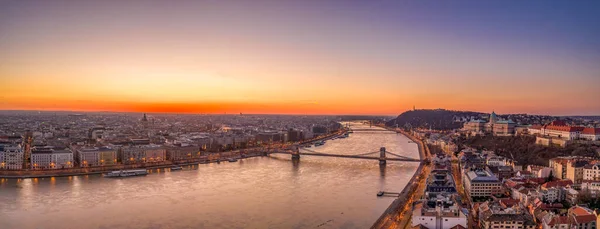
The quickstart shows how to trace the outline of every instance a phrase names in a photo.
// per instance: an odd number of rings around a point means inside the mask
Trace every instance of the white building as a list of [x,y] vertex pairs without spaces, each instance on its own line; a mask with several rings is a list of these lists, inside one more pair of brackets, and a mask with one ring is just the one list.
[[507,159],[501,156],[490,156],[487,158],[487,162],[486,162],[488,166],[506,166],[507,164]]
[[19,145],[0,145],[0,169],[17,170],[23,169],[23,164],[24,152],[21,146]]
[[549,177],[553,170],[549,167],[533,165],[529,165],[527,168],[527,171],[531,172],[534,177],[541,178],[545,178]]
[[72,168],[74,163],[73,158],[74,160],[72,151],[67,149],[63,150],[55,150],[50,147],[41,147],[32,149],[31,156],[31,169],[57,169]]
[[428,200],[424,200],[414,205],[411,223],[413,227],[420,225],[429,229],[449,229],[458,225],[467,228],[467,219],[468,211],[460,207],[454,199],[454,195],[445,194],[441,195],[431,196]]
[[562,200],[561,195],[561,190],[559,190],[559,188],[554,187],[546,188],[545,188],[541,187],[539,193],[542,200],[547,202],[552,203],[558,202]]
[[599,141],[600,139],[600,128],[584,128],[579,137],[583,139],[594,141]]
[[583,167],[583,181],[588,180],[592,181],[593,180],[595,181],[600,180],[600,163],[597,163],[593,164],[589,164]]
[[585,192],[588,192],[593,195],[592,196],[596,197],[600,196],[597,194],[600,194],[600,181],[583,181],[581,185],[581,190]]
[[117,151],[109,147],[103,147],[99,148],[86,148],[78,149],[75,156],[78,163],[80,167],[104,166],[117,164],[117,155],[118,155]]
[[72,151],[67,149],[63,150],[55,150],[52,155],[51,159],[53,164],[53,169],[72,168],[74,164],[74,156]]
[[528,128],[528,132],[531,134],[535,134],[543,136],[554,137],[569,140],[580,139],[584,139],[594,141],[600,140],[600,128],[589,127],[575,126],[571,126],[567,125],[564,121],[554,121],[549,124],[541,126],[542,125],[534,125]]

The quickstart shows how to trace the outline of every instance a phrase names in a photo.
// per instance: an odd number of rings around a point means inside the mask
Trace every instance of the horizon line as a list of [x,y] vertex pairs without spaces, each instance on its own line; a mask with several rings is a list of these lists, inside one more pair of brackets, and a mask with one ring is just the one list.
[[[234,112],[212,113],[181,112],[162,112],[150,111],[146,112],[134,111],[121,111],[99,110],[96,111],[92,110],[58,110],[30,109],[0,109],[0,112],[61,112],[84,113],[115,113],[150,114],[169,114],[192,115],[262,115],[278,115],[301,116],[385,116],[396,117],[404,113],[410,111],[414,111],[411,109],[406,110],[398,114],[352,114],[346,113],[334,114],[312,113],[308,114],[296,113],[254,113]],[[578,116],[581,117],[591,116],[593,117],[600,116],[600,114],[592,115],[583,115],[579,114],[573,115],[561,115],[539,114],[517,113],[506,113],[498,115],[511,115],[520,114],[541,116],[562,117]],[[418,110],[438,110],[438,109],[450,111],[467,112],[471,112],[487,114],[491,114],[492,113],[478,111],[464,110],[457,110],[441,108],[428,108],[426,109],[415,109]]]

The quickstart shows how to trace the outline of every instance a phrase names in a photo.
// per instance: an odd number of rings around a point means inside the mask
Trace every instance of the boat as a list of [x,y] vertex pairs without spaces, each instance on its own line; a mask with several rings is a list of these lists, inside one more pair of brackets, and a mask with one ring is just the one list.
[[378,195],[379,197],[384,195],[384,193],[385,192],[381,191],[377,193],[377,197]]
[[126,170],[114,171],[104,174],[104,177],[113,178],[125,177],[136,176],[144,176],[148,174],[147,170],[143,169],[139,169],[141,170]]
[[321,146],[325,144],[325,141],[319,141],[315,143],[315,146]]
[[171,171],[176,171],[184,169],[183,168],[179,166],[173,166],[175,167],[171,167]]
[[229,158],[228,161],[231,162],[237,162],[237,159],[233,158]]

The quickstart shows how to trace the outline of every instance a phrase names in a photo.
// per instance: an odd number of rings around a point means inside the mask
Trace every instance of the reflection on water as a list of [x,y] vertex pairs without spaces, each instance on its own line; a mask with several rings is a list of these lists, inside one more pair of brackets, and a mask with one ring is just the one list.
[[[382,166],[375,160],[368,160],[303,156],[299,161],[293,161],[288,154],[269,157],[251,158],[232,163],[227,162],[184,167],[183,171],[155,170],[147,176],[122,179],[108,179],[97,175],[15,180],[0,179],[0,219],[3,228],[203,228],[317,228],[367,228],[374,222],[394,199],[388,198],[377,198],[375,194],[381,190],[399,192],[408,181],[418,165],[410,162],[390,162]],[[324,146],[310,148],[321,153],[354,154],[376,151],[383,145],[391,152],[411,157],[418,157],[416,144],[408,142],[404,136],[382,132],[356,132],[348,138],[328,141]]]

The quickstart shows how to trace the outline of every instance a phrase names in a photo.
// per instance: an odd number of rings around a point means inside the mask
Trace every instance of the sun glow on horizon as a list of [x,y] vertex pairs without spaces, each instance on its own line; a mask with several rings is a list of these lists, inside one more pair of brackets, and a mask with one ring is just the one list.
[[[491,3],[481,3],[465,18],[448,19],[448,15],[464,14],[462,6],[452,4],[442,9],[433,9],[422,4],[366,3],[361,4],[262,2],[249,3],[189,2],[173,5],[164,3],[144,4],[137,3],[87,2],[72,3],[48,1],[43,3],[15,2],[0,8],[0,51],[0,109],[160,112],[206,113],[378,114],[395,115],[413,107],[484,111],[495,110],[502,113],[570,114],[599,115],[600,56],[590,39],[599,34],[591,34],[589,20],[576,21],[571,17],[557,18],[554,8],[539,12],[512,7],[499,7]],[[541,19],[555,23],[555,27],[539,28]],[[523,9],[540,9],[536,6],[523,5]],[[582,18],[598,16],[579,13]]]

